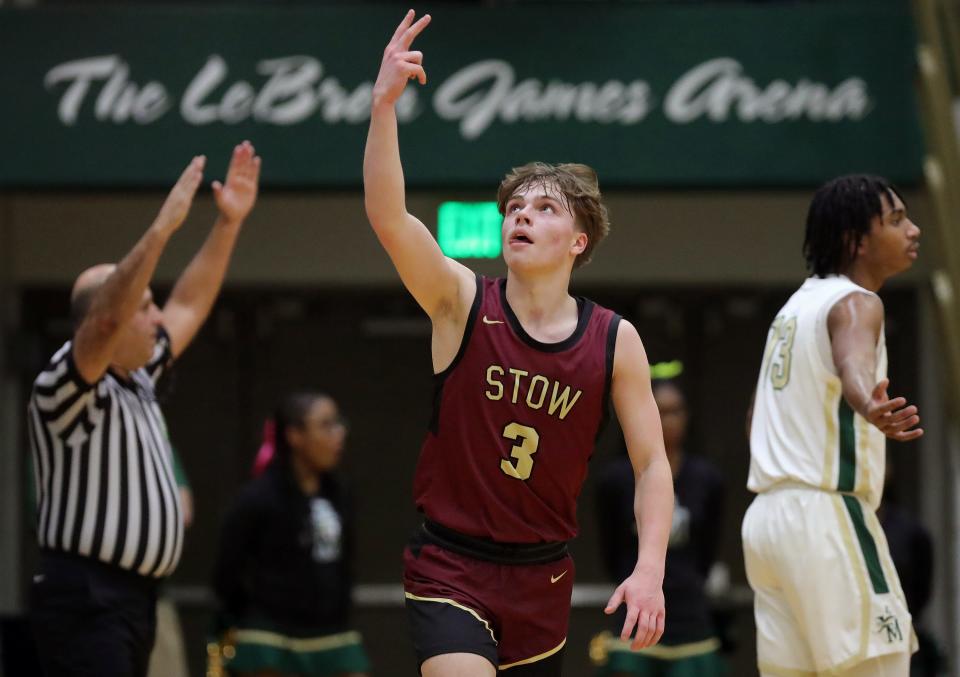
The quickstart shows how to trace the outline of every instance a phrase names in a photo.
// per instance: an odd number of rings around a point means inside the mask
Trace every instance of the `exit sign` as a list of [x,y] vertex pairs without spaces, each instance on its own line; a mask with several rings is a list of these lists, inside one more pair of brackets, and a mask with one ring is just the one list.
[[501,232],[502,218],[495,202],[468,203],[464,202],[446,202],[439,206],[438,213],[437,240],[444,254],[454,259],[475,258],[497,258],[501,252]]

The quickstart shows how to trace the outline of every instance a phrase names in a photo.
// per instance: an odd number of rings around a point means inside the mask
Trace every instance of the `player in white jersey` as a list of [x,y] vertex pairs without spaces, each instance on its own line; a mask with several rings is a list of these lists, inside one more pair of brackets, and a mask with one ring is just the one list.
[[907,216],[903,200],[889,183],[878,177],[858,175],[836,178],[815,193],[807,219],[804,252],[811,275],[779,311],[770,329],[757,384],[750,435],[751,459],[748,488],[758,494],[745,515],[742,530],[747,577],[755,593],[758,662],[761,675],[789,677],[836,675],[864,677],[906,677],[915,641],[905,599],[875,512],[880,502],[884,473],[885,437],[904,442],[922,436],[916,407],[889,395],[882,303],[876,293],[887,279],[909,268],[917,256],[920,230]]

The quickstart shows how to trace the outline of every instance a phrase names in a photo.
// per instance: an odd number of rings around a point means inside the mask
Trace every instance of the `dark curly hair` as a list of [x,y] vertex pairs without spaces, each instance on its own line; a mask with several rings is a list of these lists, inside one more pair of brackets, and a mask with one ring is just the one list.
[[870,230],[873,217],[882,217],[883,207],[881,196],[885,196],[892,206],[895,196],[902,198],[898,190],[887,180],[877,176],[856,174],[838,177],[824,184],[815,193],[808,212],[803,252],[808,270],[818,278],[842,272],[852,263],[861,240]]

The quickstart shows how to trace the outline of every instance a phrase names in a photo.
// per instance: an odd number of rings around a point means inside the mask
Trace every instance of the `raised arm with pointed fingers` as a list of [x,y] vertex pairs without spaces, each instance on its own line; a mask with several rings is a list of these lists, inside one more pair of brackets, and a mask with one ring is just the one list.
[[425,225],[406,210],[404,175],[399,152],[398,127],[395,106],[409,80],[416,78],[422,86],[427,80],[421,51],[411,51],[412,42],[430,24],[431,16],[426,14],[414,22],[415,14],[411,9],[399,25],[386,48],[374,88],[369,131],[366,144],[363,169],[366,213],[379,240],[391,259],[407,289],[434,322],[447,314],[459,318],[469,306],[475,290],[473,273],[463,266],[445,257],[436,241]]

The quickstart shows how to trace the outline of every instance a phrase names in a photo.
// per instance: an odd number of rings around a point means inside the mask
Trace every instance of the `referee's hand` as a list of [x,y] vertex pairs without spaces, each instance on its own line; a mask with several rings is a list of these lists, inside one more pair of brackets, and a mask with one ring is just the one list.
[[632,635],[631,650],[637,650],[654,645],[660,640],[664,630],[665,606],[662,584],[662,575],[640,571],[635,571],[620,584],[611,597],[604,611],[609,615],[613,614],[622,602],[627,604],[627,614],[620,636],[621,640],[628,641]]
[[169,193],[156,218],[153,225],[166,235],[170,235],[180,227],[188,214],[197,190],[201,182],[206,159],[205,156],[200,155],[193,158]]

